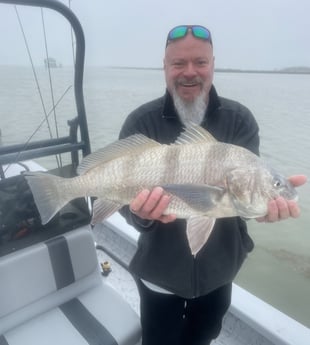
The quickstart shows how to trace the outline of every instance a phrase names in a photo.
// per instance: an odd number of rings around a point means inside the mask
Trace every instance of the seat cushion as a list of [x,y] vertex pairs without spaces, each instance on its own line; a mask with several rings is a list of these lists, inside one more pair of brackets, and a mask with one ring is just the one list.
[[134,345],[138,343],[141,336],[140,325],[138,316],[131,308],[111,287],[104,283],[102,285],[92,289],[69,301],[38,316],[7,332],[0,337],[0,345],[8,344],[11,345],[72,345]]
[[56,344],[71,345],[87,344],[102,345],[135,345],[139,340],[141,332],[139,318],[123,298],[111,287],[103,282],[101,276],[92,234],[88,227],[67,233],[0,258],[0,345],[52,345]]
[[63,303],[77,296],[87,290],[101,283],[100,271],[92,234],[87,228],[70,232],[62,236],[58,236],[42,243],[34,245],[16,252],[7,255],[0,258],[0,275],[1,279],[0,290],[0,334],[32,317],[37,315]]

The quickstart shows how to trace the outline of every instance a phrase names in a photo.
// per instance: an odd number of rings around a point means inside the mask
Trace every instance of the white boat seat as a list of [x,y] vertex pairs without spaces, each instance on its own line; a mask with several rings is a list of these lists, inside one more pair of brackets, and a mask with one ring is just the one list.
[[93,238],[91,231],[85,228],[72,231],[46,241],[7,255],[0,258],[0,345],[53,345],[57,344],[76,345],[134,345],[139,342],[141,335],[140,324],[138,316],[116,291],[102,281]]

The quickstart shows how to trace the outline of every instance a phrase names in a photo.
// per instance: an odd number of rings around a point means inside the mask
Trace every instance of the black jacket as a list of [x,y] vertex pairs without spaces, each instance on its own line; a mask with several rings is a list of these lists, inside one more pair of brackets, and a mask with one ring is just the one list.
[[[225,218],[216,220],[215,227],[208,241],[195,257],[191,254],[185,233],[186,225],[185,220],[177,219],[174,223],[165,224],[143,220],[132,214],[127,206],[120,211],[128,222],[141,232],[136,253],[130,265],[132,273],[141,278],[151,282],[185,298],[197,297],[208,293],[215,289],[232,281],[237,273],[248,252],[253,249],[253,242],[248,234],[245,222],[238,217]],[[211,88],[208,108],[202,126],[208,130],[219,141],[235,144],[246,148],[257,154],[259,145],[258,126],[251,112],[245,107],[237,102],[220,97],[218,97],[214,87]],[[141,133],[161,143],[173,143],[182,131],[183,126],[176,113],[171,96],[167,92],[165,96],[142,105],[128,116],[120,132],[120,138],[124,138],[135,133]]]

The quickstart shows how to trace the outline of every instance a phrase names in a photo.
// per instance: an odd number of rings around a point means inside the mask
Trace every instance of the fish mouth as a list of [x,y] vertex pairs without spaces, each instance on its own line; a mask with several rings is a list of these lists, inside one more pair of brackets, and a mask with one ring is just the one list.
[[293,193],[283,193],[283,195],[281,195],[284,199],[296,202],[298,202],[299,197],[296,191]]
[[295,195],[291,200],[295,202],[298,202],[299,198],[298,195]]

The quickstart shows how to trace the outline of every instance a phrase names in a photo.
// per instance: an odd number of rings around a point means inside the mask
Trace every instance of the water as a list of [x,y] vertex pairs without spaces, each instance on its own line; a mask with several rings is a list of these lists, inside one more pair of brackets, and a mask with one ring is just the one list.
[[[309,161],[310,143],[309,137],[310,129],[310,75],[296,75],[215,73],[215,85],[220,95],[240,101],[253,112],[260,126],[261,155],[276,168],[286,174],[290,175],[302,173],[310,177],[310,165]],[[248,223],[250,233],[256,244],[256,248],[249,256],[238,276],[236,282],[259,297],[301,322],[310,327],[310,233],[309,229],[310,219],[310,183],[298,189],[302,213],[300,218],[269,224],[260,224],[253,220]],[[159,70],[106,69],[106,68],[86,68],[84,89],[92,151],[97,149],[116,139],[120,128],[128,113],[141,104],[163,94],[165,88],[163,72]],[[26,141],[44,117],[37,87],[29,68],[0,67],[0,123],[2,145]],[[67,135],[67,120],[75,116],[72,87],[57,107],[59,135]],[[56,102],[72,83],[72,74],[70,68],[52,69],[52,79],[55,90],[54,98]],[[36,70],[47,114],[52,107],[47,72],[43,67]],[[36,134],[34,139],[44,138],[50,134],[45,123]],[[54,159],[42,160],[47,167],[54,165]],[[49,116],[54,137],[54,113]]]

